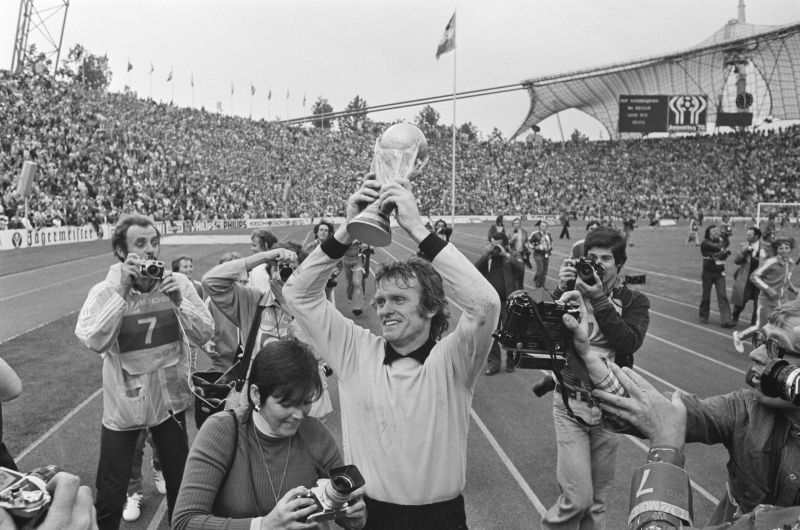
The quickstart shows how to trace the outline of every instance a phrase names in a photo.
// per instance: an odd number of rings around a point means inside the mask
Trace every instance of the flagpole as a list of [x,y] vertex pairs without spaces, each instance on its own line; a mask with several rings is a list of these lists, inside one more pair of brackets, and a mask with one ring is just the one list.
[[453,64],[453,112],[452,135],[452,166],[451,189],[451,226],[455,226],[455,194],[456,172],[456,96],[457,92],[456,85],[456,69],[457,47],[454,47]]

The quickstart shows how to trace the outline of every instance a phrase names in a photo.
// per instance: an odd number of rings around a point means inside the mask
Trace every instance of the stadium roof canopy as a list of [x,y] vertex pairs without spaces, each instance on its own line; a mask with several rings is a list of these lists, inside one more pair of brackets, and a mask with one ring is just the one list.
[[595,118],[605,126],[610,136],[616,138],[619,114],[619,95],[708,95],[707,121],[715,123],[718,110],[730,111],[722,100],[723,92],[730,91],[730,77],[737,75],[741,66],[746,64],[765,85],[760,94],[748,88],[762,104],[761,115],[769,115],[786,120],[800,120],[800,22],[782,26],[753,25],[733,19],[713,35],[696,46],[682,52],[523,81],[529,92],[531,104],[526,118],[515,134],[516,137],[546,118],[563,110],[574,108],[582,111]]

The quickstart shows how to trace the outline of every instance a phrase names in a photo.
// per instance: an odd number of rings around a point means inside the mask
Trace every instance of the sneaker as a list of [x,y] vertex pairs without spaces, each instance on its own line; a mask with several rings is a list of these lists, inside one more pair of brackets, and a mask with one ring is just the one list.
[[144,495],[137,493],[128,496],[123,510],[122,517],[124,521],[129,522],[137,521],[141,515],[141,502]]
[[153,474],[155,486],[158,492],[163,495],[166,494],[166,485],[164,477],[162,472],[154,469]]
[[744,343],[740,337],[738,331],[734,331],[732,334],[734,346],[737,352],[742,353],[744,352]]

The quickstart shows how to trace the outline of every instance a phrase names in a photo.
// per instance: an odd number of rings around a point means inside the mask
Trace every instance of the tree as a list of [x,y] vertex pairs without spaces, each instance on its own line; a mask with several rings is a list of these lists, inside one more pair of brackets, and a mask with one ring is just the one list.
[[346,112],[351,113],[340,118],[340,124],[342,128],[348,128],[352,130],[361,130],[366,124],[368,120],[366,112],[367,106],[368,108],[367,102],[358,95],[356,95],[347,106],[345,110]]
[[467,140],[472,141],[476,140],[478,136],[478,130],[476,126],[470,122],[466,122],[461,125],[458,130],[461,137]]
[[439,125],[440,114],[432,106],[428,105],[422,108],[415,121],[415,123],[425,134],[435,131]]
[[75,84],[80,84],[91,89],[104,90],[109,86],[112,77],[112,73],[109,67],[107,56],[97,56],[90,53],[80,44],[76,44],[69,52],[66,59],[62,62],[63,68],[58,72],[64,77],[71,80]]
[[316,116],[320,116],[320,118],[316,119],[312,122],[315,127],[329,129],[332,124],[332,119],[329,117],[325,117],[326,114],[329,115],[333,112],[333,108],[329,103],[327,99],[319,96],[317,100],[312,107],[312,114]]
[[574,143],[585,143],[589,141],[589,138],[585,135],[583,134],[576,128],[572,133],[570,137],[570,141]]

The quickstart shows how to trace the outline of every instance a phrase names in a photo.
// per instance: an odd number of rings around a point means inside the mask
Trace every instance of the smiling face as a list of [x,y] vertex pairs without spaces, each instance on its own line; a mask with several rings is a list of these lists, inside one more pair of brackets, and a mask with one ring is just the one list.
[[178,272],[179,272],[185,275],[189,278],[191,278],[193,271],[193,261],[189,259],[182,259],[179,265]]
[[273,395],[267,398],[262,406],[260,412],[253,412],[261,415],[269,426],[270,435],[278,437],[288,437],[294,435],[302,422],[309,414],[312,402],[305,402],[295,405],[285,402]]
[[420,347],[428,340],[433,312],[425,311],[421,304],[421,287],[415,278],[410,279],[407,287],[402,287],[392,278],[384,278],[377,284],[374,302],[383,337],[399,354],[407,354]]

